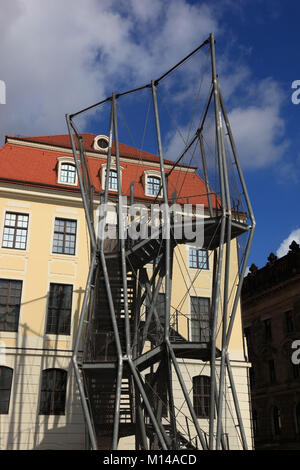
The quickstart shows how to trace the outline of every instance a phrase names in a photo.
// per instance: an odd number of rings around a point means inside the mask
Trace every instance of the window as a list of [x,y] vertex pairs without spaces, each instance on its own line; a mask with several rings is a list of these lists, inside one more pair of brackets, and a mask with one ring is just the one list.
[[189,266],[190,268],[199,269],[209,269],[208,262],[208,251],[204,249],[199,249],[189,248]]
[[56,218],[55,221],[54,233],[53,248],[53,253],[56,253],[72,255],[75,254],[76,234],[76,230],[77,222],[74,220],[64,219],[60,218]]
[[60,168],[60,175],[59,182],[62,183],[67,184],[71,184],[75,185],[76,183],[76,170],[75,165],[68,163],[61,163]]
[[69,335],[70,333],[71,316],[73,285],[51,283],[50,287],[47,314],[46,334],[60,334]]
[[66,390],[67,378],[67,372],[63,370],[59,369],[47,369],[42,372],[41,396],[40,399],[40,409],[39,413],[43,415],[61,415],[65,413]]
[[264,321],[264,326],[265,336],[265,340],[270,341],[272,338],[272,332],[271,319],[267,319],[265,320]]
[[276,381],[275,364],[273,359],[272,359],[268,361],[269,370],[269,374],[270,382],[272,383],[276,382]]
[[[156,311],[162,327],[164,327],[165,323],[165,305],[166,307],[165,300],[165,294],[163,293],[159,293],[157,297],[155,307],[156,305]],[[150,331],[156,331],[156,323],[155,318],[153,312],[150,327]],[[148,313],[150,309],[150,306],[148,296],[146,299],[146,314],[148,317]]]
[[117,191],[118,189],[118,184],[117,171],[111,169],[109,173],[108,185],[108,189],[111,190]]
[[202,375],[204,376],[197,376],[193,377],[193,404],[196,415],[199,418],[209,418],[210,402],[210,377]]
[[161,417],[168,417],[168,407],[167,409],[168,398],[166,384],[161,384],[156,381],[151,386],[151,382],[154,377],[155,373],[150,373],[145,375],[145,390],[152,409],[157,410],[158,405],[160,400],[162,402],[161,413]]
[[272,411],[273,431],[275,435],[279,435],[281,432],[281,426],[282,428],[281,421],[281,416],[280,411],[277,406],[274,406],[272,410]]
[[96,135],[94,139],[94,149],[100,151],[105,151],[107,152],[109,144],[109,140],[107,136],[103,135]]
[[153,196],[158,196],[160,192],[161,186],[161,181],[160,177],[151,175],[147,175],[146,182],[146,195]]
[[288,333],[294,331],[293,313],[292,311],[289,311],[285,312],[285,317],[286,329]]
[[210,299],[205,297],[201,297],[191,296],[191,338],[193,342],[210,342]]
[[28,227],[28,221],[29,217],[28,214],[17,213],[11,212],[6,212],[5,217],[3,238],[2,247],[7,248],[20,249],[25,250],[26,246]]
[[18,328],[21,297],[22,285],[22,281],[16,280],[0,279],[0,331],[17,332]]
[[11,390],[13,371],[13,369],[4,366],[0,366],[0,414],[8,414],[9,410],[9,407]]

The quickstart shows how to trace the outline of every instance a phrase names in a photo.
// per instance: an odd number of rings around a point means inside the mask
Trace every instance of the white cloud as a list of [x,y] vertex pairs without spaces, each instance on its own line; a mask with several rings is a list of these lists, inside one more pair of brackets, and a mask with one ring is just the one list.
[[278,249],[276,253],[277,257],[281,257],[287,254],[288,253],[290,244],[294,241],[296,241],[296,243],[300,244],[300,228],[293,230],[286,239],[283,240]]
[[211,30],[217,31],[218,26],[212,15],[210,8],[204,5],[190,5],[184,0],[151,0],[130,0],[130,2],[112,0],[71,0],[44,2],[37,0],[1,0],[0,36],[1,46],[0,52],[1,74],[0,79],[5,81],[7,89],[7,104],[0,107],[0,129],[5,134],[37,135],[45,133],[66,132],[64,115],[78,110],[104,98],[114,91],[122,91],[128,86],[142,85],[146,81],[156,77],[207,37]]
[[249,97],[254,99],[259,104],[233,108],[230,113],[229,117],[240,158],[244,167],[253,168],[260,168],[278,161],[284,154],[288,147],[289,143],[283,139],[285,128],[284,122],[280,115],[282,96],[280,89],[274,80],[268,78],[257,83],[252,87],[248,89]]

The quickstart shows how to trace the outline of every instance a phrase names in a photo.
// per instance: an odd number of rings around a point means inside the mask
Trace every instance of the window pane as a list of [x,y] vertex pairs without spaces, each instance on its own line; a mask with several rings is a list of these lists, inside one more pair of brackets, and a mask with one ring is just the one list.
[[13,370],[10,368],[4,366],[0,366],[0,414],[8,414],[9,410],[9,405],[11,389],[12,381]]
[[199,342],[210,342],[210,298],[191,296],[191,331],[192,341]]
[[0,279],[0,331],[17,331],[18,327],[20,307],[21,297],[22,281],[2,279]]
[[13,213],[7,212],[5,216],[4,229],[3,233],[2,246],[3,248],[26,249],[28,222],[29,217],[27,214],[23,214]]
[[190,248],[189,251],[189,266],[190,268],[201,269],[209,269],[208,262],[208,251],[204,249],[200,249]]
[[48,306],[47,316],[47,320],[46,333],[51,334],[64,334],[69,335],[70,333],[71,316],[72,304],[73,285],[57,284],[51,283],[50,286]]
[[60,174],[60,182],[62,183],[75,184],[76,180],[76,170],[74,165],[66,163],[62,163],[61,165]]
[[42,382],[40,402],[40,414],[55,415],[64,414],[65,410],[66,391],[67,377],[67,372],[63,370],[55,369],[50,369],[42,371]]
[[77,222],[73,220],[56,218],[55,221],[54,233],[53,242],[53,253],[66,254],[71,254],[71,255],[75,254],[76,238],[76,234]]
[[159,194],[161,185],[160,178],[155,176],[148,176],[147,179],[147,193],[151,195],[156,196]]
[[210,377],[206,376],[197,376],[193,378],[193,394],[194,406],[195,412],[198,418],[205,418],[209,417],[210,403]]
[[109,180],[108,185],[110,190],[116,190],[118,189],[117,172],[114,170],[110,170],[109,176]]

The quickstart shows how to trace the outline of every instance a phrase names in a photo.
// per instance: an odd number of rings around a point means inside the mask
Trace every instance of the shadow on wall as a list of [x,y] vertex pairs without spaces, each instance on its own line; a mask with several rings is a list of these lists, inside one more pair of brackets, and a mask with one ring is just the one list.
[[[41,337],[40,333],[31,329],[26,322],[19,325],[16,341],[17,352],[7,348],[7,356],[14,355],[14,360],[8,364],[13,370],[13,378],[10,398],[9,415],[6,415],[9,423],[6,427],[0,416],[0,421],[2,438],[0,438],[0,448],[8,450],[31,450],[35,449],[44,450],[85,449],[85,428],[80,399],[74,374],[71,359],[75,335],[80,313],[81,298],[84,291],[81,287],[74,292],[77,296],[76,308],[72,317],[72,330],[70,338],[72,342],[72,350],[58,350],[59,335],[55,336],[54,342],[49,349],[47,334],[43,334],[42,346],[38,348],[28,348],[28,336]],[[67,371],[67,379],[65,413],[58,415],[46,415],[40,414],[40,403],[42,371],[50,368],[61,369]],[[25,303],[30,303],[48,299],[49,293],[45,296]],[[41,331],[45,331],[45,314],[41,318]],[[3,436],[8,432],[6,444]]]

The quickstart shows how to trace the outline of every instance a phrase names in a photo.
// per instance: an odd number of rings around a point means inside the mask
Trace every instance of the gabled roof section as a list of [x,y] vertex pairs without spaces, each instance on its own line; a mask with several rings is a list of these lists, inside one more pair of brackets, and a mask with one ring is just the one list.
[[[75,186],[65,185],[58,182],[58,173],[59,157],[66,156],[73,157],[69,135],[62,135],[31,137],[7,137],[6,142],[0,150],[0,182],[28,187],[43,188],[70,194],[79,192],[79,185]],[[134,181],[134,195],[136,200],[145,201],[154,201],[145,195],[145,175],[148,170],[159,172],[160,170],[158,157],[120,143],[121,164],[122,168],[122,194],[130,197],[130,185]],[[168,177],[168,183],[169,201],[175,200],[182,204],[203,204],[206,208],[208,204],[205,184],[193,167],[181,165],[175,168]],[[107,155],[93,149],[95,134],[84,134],[83,138],[91,181],[96,192],[103,192],[102,169],[107,160]],[[164,160],[166,164],[166,173],[173,167],[174,161]],[[218,204],[218,197],[213,197],[213,205]],[[112,197],[117,195],[113,192]]]
[[[21,142],[23,141],[55,147],[66,148],[71,149],[71,143],[69,134],[65,134],[61,135],[36,136],[30,137],[20,137],[6,136],[6,142],[10,139]],[[120,157],[132,158],[133,159],[141,159],[145,161],[154,162],[159,163],[159,156],[150,153],[127,145],[119,142],[119,149]],[[106,155],[105,152],[94,149],[94,140],[97,134],[87,133],[82,133],[83,144],[85,152],[92,152],[101,155]],[[173,165],[175,162],[164,158],[164,162],[167,164]],[[115,144],[113,141],[112,149],[112,153],[115,154]],[[186,167],[186,165],[178,165],[181,167]]]

